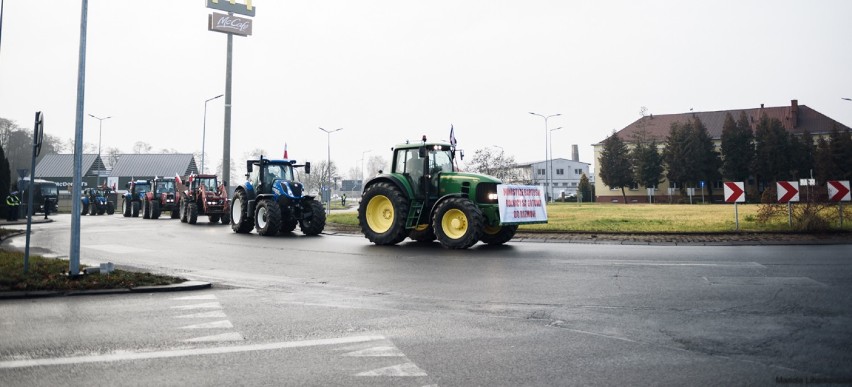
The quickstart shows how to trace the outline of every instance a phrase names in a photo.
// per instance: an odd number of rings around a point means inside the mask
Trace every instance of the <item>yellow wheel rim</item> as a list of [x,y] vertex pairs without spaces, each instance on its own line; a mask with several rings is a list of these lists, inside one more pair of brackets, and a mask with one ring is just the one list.
[[484,231],[486,234],[493,235],[497,234],[502,228],[501,226],[485,226],[484,229]]
[[417,225],[414,229],[417,231],[424,231],[429,228],[429,224],[419,224],[421,225]]
[[393,205],[389,198],[383,195],[377,195],[370,200],[366,208],[366,212],[365,216],[368,225],[372,231],[380,234],[388,231],[392,226],[395,218]]
[[451,209],[444,214],[441,222],[443,230],[446,236],[452,239],[458,239],[463,237],[466,233],[468,229],[468,219],[463,211],[456,209]]

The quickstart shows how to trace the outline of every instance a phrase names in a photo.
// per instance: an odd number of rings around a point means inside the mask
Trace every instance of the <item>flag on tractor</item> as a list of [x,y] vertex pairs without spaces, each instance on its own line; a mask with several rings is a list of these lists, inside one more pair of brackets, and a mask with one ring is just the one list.
[[283,153],[283,157],[284,159],[288,159],[287,143],[285,142],[284,152]]
[[456,138],[454,134],[454,129],[452,124],[451,123],[450,140],[450,144],[454,149],[456,146],[457,142]]

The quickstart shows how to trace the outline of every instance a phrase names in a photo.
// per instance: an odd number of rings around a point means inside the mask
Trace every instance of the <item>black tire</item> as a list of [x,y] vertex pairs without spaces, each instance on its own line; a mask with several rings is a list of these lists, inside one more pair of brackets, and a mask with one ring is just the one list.
[[180,220],[183,224],[188,222],[187,207],[188,207],[185,199],[182,197],[179,203],[179,216]]
[[158,201],[155,201],[151,202],[151,211],[150,218],[153,219],[157,219],[160,217],[161,213],[160,203]]
[[465,249],[475,244],[481,237],[483,231],[484,218],[480,209],[468,199],[455,197],[447,199],[439,204],[434,212],[432,224],[438,241],[446,248],[455,249]]
[[149,201],[146,200],[141,202],[142,208],[142,215],[143,219],[150,219],[151,217],[151,206]]
[[112,202],[108,202],[107,204],[106,213],[109,215],[113,215],[115,211],[115,207],[113,203]]
[[480,240],[489,245],[501,245],[507,242],[513,238],[518,228],[518,225],[508,225],[504,226],[498,226],[492,227],[488,226],[484,227]]
[[257,203],[254,219],[255,219],[255,229],[259,235],[268,236],[273,236],[277,234],[281,227],[281,213],[279,205],[275,202],[271,200],[262,200]]
[[418,242],[425,243],[431,242],[436,240],[434,230],[431,224],[421,224],[412,229],[409,234],[409,238]]
[[89,207],[89,204],[85,203],[82,203],[82,208],[81,215],[87,215]]
[[230,207],[231,209],[230,224],[233,231],[237,233],[250,233],[253,227],[253,220],[247,213],[248,203],[245,192],[241,189],[236,191]]
[[305,200],[301,202],[302,208],[302,213],[306,214],[310,213],[312,215],[306,217],[300,221],[300,230],[306,235],[314,236],[320,234],[324,229],[326,222],[326,214],[323,205],[319,201],[313,200]]
[[298,225],[298,221],[293,217],[291,216],[287,216],[282,219],[282,223],[280,231],[283,234],[290,233],[295,230],[295,229]]
[[365,237],[373,243],[380,245],[393,245],[399,243],[407,237],[408,233],[404,226],[410,206],[409,199],[396,187],[389,183],[381,182],[369,186],[362,197],[358,212],[358,218],[361,230]]
[[97,209],[97,215],[103,215],[106,211],[106,205],[99,205]]
[[140,208],[140,202],[131,202],[131,216],[133,217],[137,217],[139,216]]
[[97,202],[93,202],[95,203],[91,203],[88,205],[89,209],[89,215],[93,216],[97,214],[98,205]]
[[220,214],[210,214],[212,215],[208,215],[208,219],[209,223],[218,223],[220,220]]
[[123,216],[126,217],[130,217],[131,215],[131,204],[127,199],[123,199],[122,204],[122,208]]
[[198,210],[197,203],[193,202],[189,202],[186,207],[188,208],[186,209],[187,215],[187,222],[190,224],[196,224],[197,222],[198,214]]
[[222,216],[220,218],[221,224],[226,225],[230,224],[230,214],[227,212],[226,212],[220,215]]
[[180,212],[179,208],[180,206],[179,201],[178,203],[174,203],[172,208],[170,211],[170,218],[173,219],[179,219],[180,217]]

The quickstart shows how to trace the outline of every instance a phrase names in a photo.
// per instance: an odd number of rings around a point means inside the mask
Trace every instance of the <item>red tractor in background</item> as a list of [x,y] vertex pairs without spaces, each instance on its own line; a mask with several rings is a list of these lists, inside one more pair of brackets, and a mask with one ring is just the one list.
[[152,187],[151,191],[147,192],[142,204],[143,219],[158,219],[162,212],[169,211],[172,219],[176,219],[180,216],[178,208],[180,198],[176,191],[176,177],[157,177],[152,182]]
[[179,217],[183,223],[195,224],[199,215],[208,217],[210,223],[220,222],[224,224],[230,224],[230,207],[226,187],[219,183],[216,175],[202,174],[194,174],[187,177],[185,182],[177,178],[175,182],[180,195],[179,208]]

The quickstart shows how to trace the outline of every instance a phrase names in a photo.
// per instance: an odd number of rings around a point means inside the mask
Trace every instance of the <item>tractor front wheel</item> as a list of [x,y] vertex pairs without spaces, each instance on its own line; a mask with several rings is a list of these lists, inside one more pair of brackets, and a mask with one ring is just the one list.
[[131,215],[131,204],[127,199],[123,199],[122,204],[122,212],[124,217],[130,217]]
[[198,210],[197,203],[193,202],[191,202],[187,204],[187,210],[186,208],[187,216],[187,222],[190,224],[196,224],[197,222],[198,214]]
[[187,205],[186,201],[182,197],[179,203],[179,209],[178,207],[180,221],[183,223],[187,223],[188,222],[187,209]]
[[323,230],[326,223],[326,214],[323,206],[319,201],[313,200],[306,200],[301,203],[303,214],[310,212],[311,216],[303,218],[300,222],[300,230],[306,235],[314,236],[320,234]]
[[437,239],[444,247],[452,249],[465,249],[476,243],[480,238],[482,234],[484,219],[482,212],[474,203],[464,198],[449,198],[439,204],[434,214],[433,221],[433,226]]
[[161,210],[159,201],[155,201],[151,202],[151,211],[150,218],[153,219],[157,219],[159,218],[161,214]]
[[230,207],[231,209],[230,222],[232,230],[237,233],[250,233],[253,226],[252,218],[248,216],[247,211],[248,204],[245,191],[241,189],[236,192]]
[[149,201],[146,200],[140,203],[142,203],[142,213],[143,219],[150,219],[151,217],[151,206]]
[[393,245],[399,243],[409,235],[405,227],[405,221],[409,210],[410,202],[397,187],[389,183],[380,182],[369,186],[362,197],[358,212],[358,218],[361,230],[365,237],[375,244],[384,245]]
[[139,216],[140,208],[140,202],[131,202],[131,216],[133,217],[137,217]]
[[106,213],[109,215],[113,215],[115,211],[115,207],[113,203],[112,202],[108,202],[107,204]]
[[82,203],[82,208],[81,215],[86,215],[88,212],[89,204],[87,203]]
[[225,212],[221,214],[220,219],[221,224],[226,225],[230,223],[230,214],[227,212]]
[[220,220],[220,214],[210,214],[212,215],[208,215],[208,219],[209,223],[218,223]]
[[483,231],[480,240],[489,245],[500,245],[507,242],[513,238],[518,228],[518,225],[508,225],[504,226],[486,226]]
[[255,228],[259,235],[266,236],[273,236],[277,234],[281,226],[281,213],[279,205],[275,202],[271,200],[262,200],[257,203],[255,215]]

